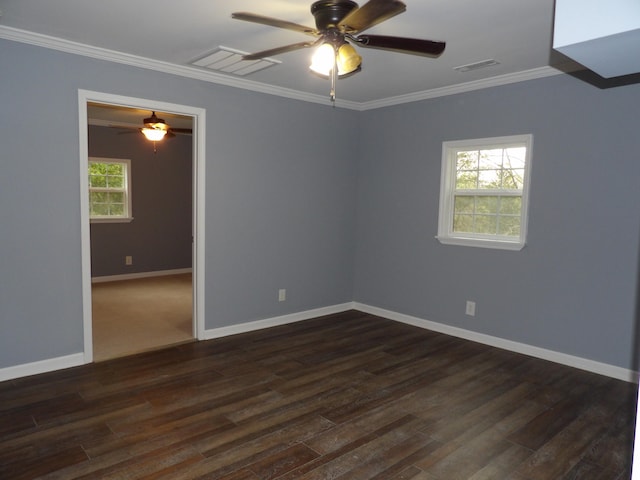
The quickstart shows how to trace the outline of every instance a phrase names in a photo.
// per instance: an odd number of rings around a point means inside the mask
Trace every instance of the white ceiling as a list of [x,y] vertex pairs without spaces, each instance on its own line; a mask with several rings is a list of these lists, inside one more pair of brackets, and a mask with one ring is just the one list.
[[[352,77],[337,81],[338,106],[341,100],[358,104],[405,96],[547,68],[567,59],[551,50],[555,0],[405,0],[407,11],[370,29],[366,33],[443,40],[448,43],[445,52],[437,59],[363,48],[358,49],[363,58],[363,70]],[[294,32],[232,19],[231,12],[247,11],[315,27],[308,0],[232,0],[183,0],[179,2],[164,0],[119,0],[99,1],[77,0],[0,0],[0,37],[11,38],[9,34],[31,32],[193,69],[189,64],[222,46],[245,52],[252,52],[308,40],[308,36]],[[310,51],[306,49],[276,56],[281,64],[236,80],[239,86],[246,81],[297,92],[303,95],[328,97],[329,82],[310,74],[308,70]],[[498,65],[465,73],[457,72],[453,67],[495,59]]]

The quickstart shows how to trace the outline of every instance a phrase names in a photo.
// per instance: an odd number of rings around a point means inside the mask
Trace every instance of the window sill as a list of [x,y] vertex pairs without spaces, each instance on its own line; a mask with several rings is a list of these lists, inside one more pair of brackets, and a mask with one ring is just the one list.
[[524,248],[525,244],[524,242],[516,242],[496,240],[461,237],[456,237],[436,236],[436,238],[441,244],[462,246],[497,249],[516,251],[520,251]]
[[90,221],[91,224],[96,223],[129,223],[133,221],[133,217],[123,217],[119,218],[91,218]]

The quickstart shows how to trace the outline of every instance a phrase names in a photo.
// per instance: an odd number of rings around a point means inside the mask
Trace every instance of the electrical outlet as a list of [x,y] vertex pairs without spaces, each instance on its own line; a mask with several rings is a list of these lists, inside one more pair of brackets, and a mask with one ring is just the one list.
[[132,265],[133,263],[133,261],[132,256],[126,256],[125,259],[125,265]]
[[474,301],[467,301],[466,303],[466,307],[465,314],[469,316],[475,316],[476,304]]
[[286,299],[286,289],[280,289],[278,293],[278,301],[281,302],[285,301]]

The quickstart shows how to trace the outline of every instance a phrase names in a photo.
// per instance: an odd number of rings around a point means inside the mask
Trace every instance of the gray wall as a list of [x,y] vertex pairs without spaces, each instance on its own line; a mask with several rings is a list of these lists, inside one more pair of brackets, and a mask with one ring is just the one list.
[[[0,180],[0,368],[79,353],[83,350],[78,105],[78,88],[204,108],[207,112],[206,205],[206,230],[205,329],[213,328],[340,303],[353,299],[353,270],[357,139],[349,126],[355,124],[357,113],[251,92],[0,40],[0,106],[0,137],[2,174]],[[277,289],[287,288],[287,302],[278,302]],[[335,132],[335,123],[345,127]]]
[[[631,369],[635,338],[635,312],[640,216],[640,136],[637,131],[637,109],[640,91],[639,85],[600,90],[565,75],[367,112],[362,117],[362,145],[358,172],[359,178],[355,296],[357,301],[425,319]],[[442,245],[434,238],[437,233],[442,141],[533,133],[528,245],[519,252]],[[466,299],[477,302],[476,317],[464,316]]]
[[[188,268],[192,267],[192,136],[177,135],[157,143],[156,154],[151,143],[139,134],[122,134],[122,130],[98,126],[90,126],[88,140],[89,155],[95,157],[126,158],[131,160],[132,185],[131,189],[133,221],[129,223],[91,223],[91,273],[93,277]],[[128,254],[133,257],[133,265],[125,266],[125,258]]]
[[[81,259],[77,92],[79,88],[205,108],[207,112],[205,328],[210,329],[354,300],[443,323],[628,368],[632,367],[640,218],[640,168],[636,113],[640,86],[601,91],[566,75],[366,112],[348,111],[275,97],[0,40],[0,64],[6,67],[0,76],[0,136],[2,172],[0,176],[0,368],[82,352]],[[534,134],[531,204],[528,246],[519,253],[442,245],[436,241],[441,141],[529,132]],[[477,301],[477,317],[464,317],[464,300]],[[277,289],[287,288],[288,302],[277,302]],[[34,122],[48,126],[32,137]]]

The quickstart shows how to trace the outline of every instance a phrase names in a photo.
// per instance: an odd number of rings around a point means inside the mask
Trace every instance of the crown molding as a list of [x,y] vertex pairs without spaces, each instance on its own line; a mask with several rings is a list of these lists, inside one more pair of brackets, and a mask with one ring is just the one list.
[[341,100],[334,105],[327,102],[327,97],[291,89],[274,86],[241,78],[221,74],[189,66],[180,65],[93,46],[6,26],[0,26],[0,38],[96,59],[133,66],[217,84],[323,105],[360,111],[370,110],[456,94],[556,75],[565,73],[552,67],[543,67],[459,84],[366,102],[357,102]]
[[533,69],[464,83],[423,91],[367,102],[360,104],[361,110],[369,110],[430,99],[457,94],[493,87],[553,76],[565,73],[552,67],[545,66]]

